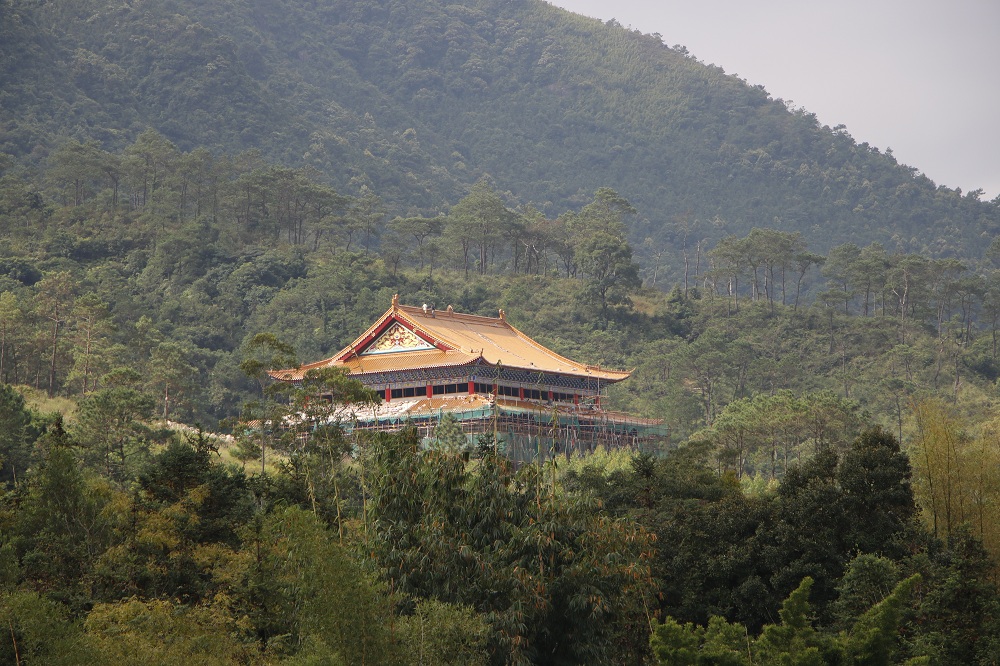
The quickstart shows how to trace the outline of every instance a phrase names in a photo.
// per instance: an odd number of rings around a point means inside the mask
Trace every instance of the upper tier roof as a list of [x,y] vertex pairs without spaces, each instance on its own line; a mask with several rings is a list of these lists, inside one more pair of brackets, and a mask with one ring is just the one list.
[[352,375],[430,367],[457,366],[480,362],[512,368],[574,376],[590,377],[611,383],[626,379],[631,373],[579,363],[559,355],[533,340],[509,324],[502,310],[497,318],[458,313],[449,308],[444,311],[401,305],[395,296],[391,307],[363,334],[333,357],[297,368],[272,372],[272,377],[286,381],[300,381],[308,370],[326,367],[343,367]]

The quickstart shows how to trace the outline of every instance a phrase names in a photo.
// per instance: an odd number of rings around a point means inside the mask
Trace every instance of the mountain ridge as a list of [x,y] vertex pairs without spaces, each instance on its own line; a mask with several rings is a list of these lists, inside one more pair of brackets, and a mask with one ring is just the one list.
[[113,5],[99,0],[43,5],[6,2],[0,77],[4,90],[0,150],[27,160],[40,160],[65,137],[99,140],[105,147],[116,148],[151,126],[186,151],[202,146],[218,152],[258,149],[267,157],[292,166],[312,166],[343,192],[375,191],[398,215],[435,214],[460,198],[476,180],[489,175],[512,203],[531,203],[550,216],[586,202],[597,187],[615,187],[641,211],[631,233],[641,259],[763,226],[802,233],[820,251],[846,241],[880,242],[894,251],[976,259],[1000,229],[1000,204],[933,184],[915,168],[899,164],[892,154],[855,141],[843,129],[821,126],[814,115],[771,98],[762,86],[753,86],[662,42],[660,37],[577,15],[536,0],[396,3],[388,0],[268,3],[240,0],[200,5],[189,0]]

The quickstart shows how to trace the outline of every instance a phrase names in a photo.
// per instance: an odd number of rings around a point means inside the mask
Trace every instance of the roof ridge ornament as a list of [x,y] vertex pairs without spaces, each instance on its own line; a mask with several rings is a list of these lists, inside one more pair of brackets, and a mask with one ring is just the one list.
[[505,312],[502,308],[498,310],[499,314],[499,320],[502,322],[506,323],[506,319]]
[[397,293],[393,295],[391,303],[391,309],[395,311],[399,308],[399,297],[398,293]]

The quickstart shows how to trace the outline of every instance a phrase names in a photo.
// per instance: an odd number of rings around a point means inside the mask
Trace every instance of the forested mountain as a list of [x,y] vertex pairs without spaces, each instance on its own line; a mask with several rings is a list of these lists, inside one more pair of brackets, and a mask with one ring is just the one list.
[[[576,16],[535,0],[428,1],[0,1],[0,627],[0,662],[23,664],[518,664],[997,664],[999,660],[1000,420],[995,409],[1000,369],[1000,206],[941,187],[871,147],[653,37]],[[665,420],[672,432],[653,455],[625,449],[582,456],[552,455],[515,468],[489,435],[472,444],[445,415],[427,442],[411,429],[396,433],[350,432],[318,393],[366,407],[379,396],[334,372],[297,387],[267,383],[265,368],[325,358],[364,330],[394,296],[491,316],[501,307],[519,328],[568,357],[635,371],[608,392],[606,405]]]
[[[597,187],[612,186],[638,208],[630,236],[646,263],[756,226],[802,232],[820,252],[847,240],[883,243],[889,251],[975,258],[1000,228],[998,205],[936,185],[912,167],[898,164],[889,151],[857,143],[841,128],[822,127],[808,110],[794,108],[680,49],[664,45],[671,36],[647,35],[565,12],[538,0],[491,0],[391,2],[387,0],[171,2],[123,4],[84,0],[39,3],[7,0],[0,5],[0,151],[37,163],[68,137],[98,140],[106,150],[121,150],[149,127],[187,151],[200,147],[231,154],[256,147],[272,162],[313,167],[340,192],[357,196],[365,186],[380,193],[394,214],[431,214],[445,209],[486,173],[515,205],[531,203],[549,215],[584,204]],[[677,261],[666,261],[675,276]]]

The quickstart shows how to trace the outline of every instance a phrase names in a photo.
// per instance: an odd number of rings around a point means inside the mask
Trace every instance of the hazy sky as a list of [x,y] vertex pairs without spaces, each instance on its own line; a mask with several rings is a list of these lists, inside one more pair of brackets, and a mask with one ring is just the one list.
[[752,84],[762,84],[773,97],[786,99],[816,115],[821,123],[832,127],[843,123],[854,139],[884,149],[891,148],[897,160],[918,169],[938,184],[967,191],[983,188],[986,200],[1000,195],[1000,3],[996,0],[848,0],[824,3],[793,0],[551,0],[553,4],[581,14],[606,20],[613,18],[644,33],[660,33],[666,45],[683,45],[700,61],[717,65]]

